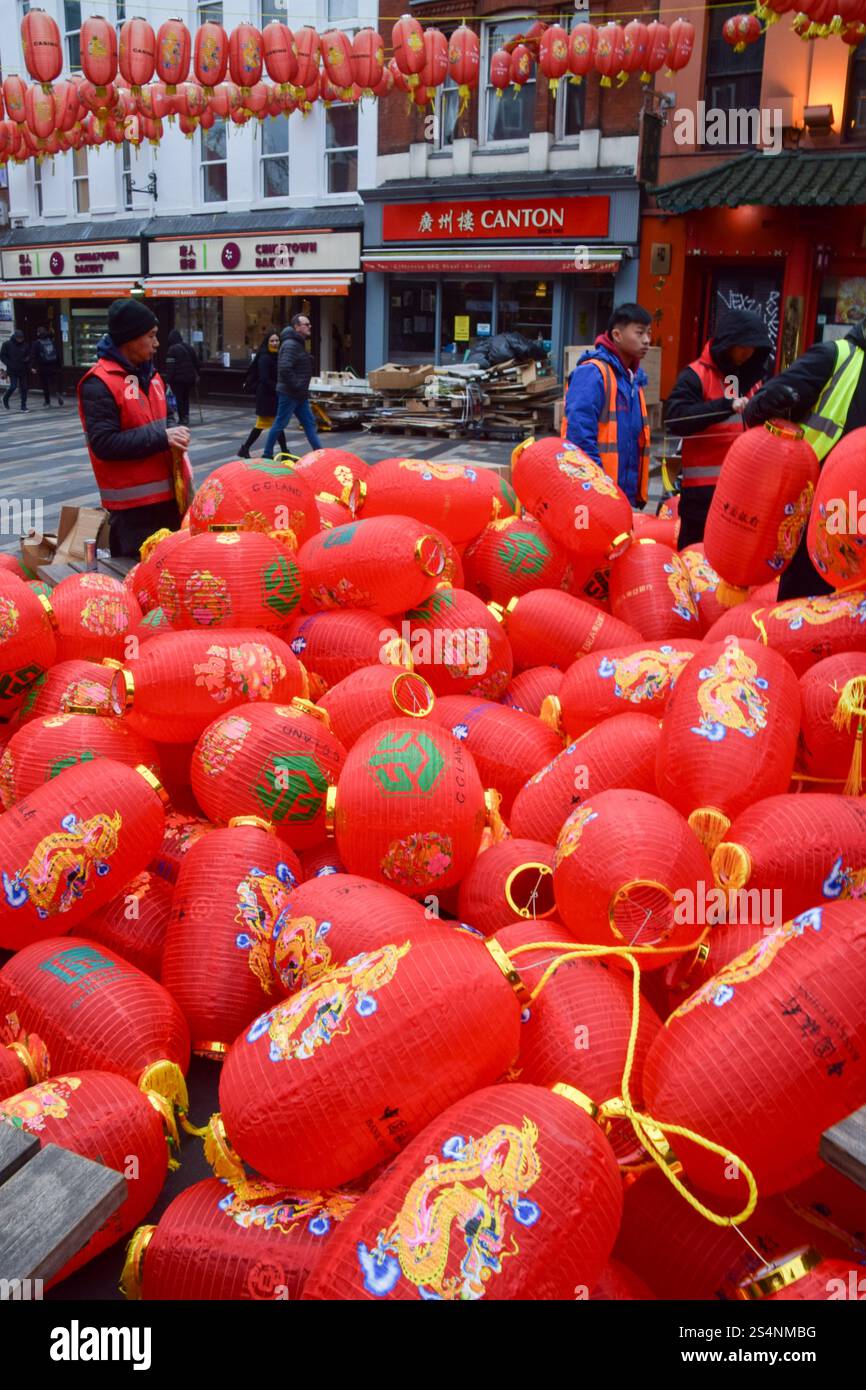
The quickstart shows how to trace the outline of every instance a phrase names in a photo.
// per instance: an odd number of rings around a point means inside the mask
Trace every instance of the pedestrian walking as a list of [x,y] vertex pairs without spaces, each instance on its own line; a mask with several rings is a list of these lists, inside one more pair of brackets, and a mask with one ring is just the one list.
[[644,509],[648,494],[650,433],[644,391],[648,379],[640,365],[650,345],[651,314],[636,303],[626,303],[615,308],[609,320],[607,331],[596,338],[595,346],[580,358],[568,381],[564,404],[561,436],[580,448],[601,466],[626,495],[633,507]]
[[667,433],[682,437],[679,550],[702,540],[709,509],[727,449],[745,428],[742,415],[749,398],[755,393],[769,366],[772,343],[762,319],[753,312],[727,309],[720,314],[715,330],[698,358],[680,371],[665,407],[664,420]]
[[[280,344],[280,335],[275,329],[265,335],[244,380],[244,389],[255,389],[256,422],[238,452],[240,458],[249,458],[252,446],[264,430],[271,430],[277,411],[277,367]],[[285,433],[281,430],[277,436],[281,452],[288,453]]]
[[305,433],[311,450],[317,450],[321,448],[309,399],[309,386],[314,370],[313,356],[306,348],[312,332],[310,319],[305,314],[297,314],[292,318],[290,326],[282,330],[277,365],[277,413],[264,445],[264,455],[272,458],[274,445],[280,433],[284,431],[292,416],[296,416]]
[[[773,417],[784,416],[801,425],[821,464],[841,438],[856,429],[866,426],[866,320],[862,319],[842,339],[814,344],[787,369],[764,385],[748,402],[742,414],[746,427],[754,427]],[[801,543],[779,584],[779,600],[829,593],[833,589],[813,566],[809,557],[805,532]]]
[[16,389],[20,389],[22,411],[28,411],[27,398],[29,387],[29,375],[31,359],[31,349],[20,328],[16,328],[11,337],[6,339],[0,348],[0,359],[6,368],[9,378],[9,385],[2,398],[4,408],[9,409],[9,401]]
[[165,364],[165,378],[176,399],[178,420],[181,426],[188,427],[189,423],[190,395],[199,375],[199,365],[197,356],[192,347],[185,343],[179,329],[172,329],[168,336],[168,347]]
[[56,395],[58,406],[63,406],[64,402],[61,386],[61,359],[55,342],[48,329],[41,325],[37,329],[37,334],[32,353],[33,363],[37,371],[44,399],[44,408],[50,408],[52,389]]
[[108,331],[97,344],[97,363],[83,376],[78,386],[78,407],[102,506],[109,512],[111,555],[137,557],[143,541],[160,528],[179,529],[181,518],[175,492],[175,453],[185,450],[191,437],[187,427],[166,427],[165,387],[153,361],[158,345],[158,320],[148,307],[136,299],[116,299],[108,309]]

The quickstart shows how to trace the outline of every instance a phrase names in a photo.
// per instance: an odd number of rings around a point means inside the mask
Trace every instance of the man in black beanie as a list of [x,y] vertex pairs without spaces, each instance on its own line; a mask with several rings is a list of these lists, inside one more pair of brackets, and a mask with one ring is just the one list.
[[132,298],[113,301],[108,310],[108,331],[97,345],[97,361],[77,385],[79,410],[103,507],[110,513],[110,545],[112,556],[138,556],[141,543],[158,528],[179,529],[181,517],[175,496],[173,450],[185,450],[191,437],[187,427],[166,428],[165,387],[153,361],[158,345],[158,319],[145,304]]

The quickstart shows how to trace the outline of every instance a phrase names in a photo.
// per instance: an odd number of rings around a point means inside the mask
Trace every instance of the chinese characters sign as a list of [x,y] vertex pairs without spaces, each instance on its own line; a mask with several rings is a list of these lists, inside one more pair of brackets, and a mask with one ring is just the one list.
[[141,254],[139,245],[134,243],[78,245],[5,249],[2,254],[3,278],[7,280],[63,279],[112,277],[123,275],[137,275],[141,273]]
[[236,236],[231,238],[166,239],[152,242],[149,253],[150,272],[157,275],[198,274],[209,275],[238,272],[242,274],[344,270],[358,270],[360,262],[360,236],[358,232],[321,232],[293,231]]
[[453,200],[443,202],[387,204],[383,209],[383,241],[402,241],[458,239],[501,239],[603,237],[609,233],[609,198],[605,196],[569,197],[563,196],[537,199]]

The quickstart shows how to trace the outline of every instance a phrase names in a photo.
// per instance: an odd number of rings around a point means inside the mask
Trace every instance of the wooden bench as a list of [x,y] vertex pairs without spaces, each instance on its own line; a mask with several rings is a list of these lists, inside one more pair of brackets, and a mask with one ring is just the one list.
[[55,1145],[40,1146],[38,1139],[8,1122],[0,1120],[0,1300],[41,1297],[41,1287],[34,1293],[29,1281],[40,1280],[46,1283],[56,1275],[124,1202],[128,1187],[122,1174]]
[[[38,566],[36,571],[38,578],[53,588],[62,580],[73,574],[80,574],[88,571],[84,561],[72,560],[67,562],[46,564]],[[108,575],[122,581],[137,561],[130,557],[113,557],[105,560],[98,560],[95,572]]]
[[860,1187],[866,1189],[866,1105],[823,1133],[819,1148],[820,1157],[829,1165],[843,1174]]

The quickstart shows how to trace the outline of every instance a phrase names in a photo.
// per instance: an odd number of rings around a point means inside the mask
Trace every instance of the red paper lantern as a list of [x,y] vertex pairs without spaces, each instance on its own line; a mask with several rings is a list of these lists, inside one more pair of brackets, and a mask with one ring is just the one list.
[[175,1197],[157,1224],[140,1227],[129,1247],[121,1287],[128,1299],[159,1300],[232,1300],[299,1299],[306,1281],[323,1260],[332,1236],[359,1198],[348,1191],[292,1191],[258,1180],[212,1178],[196,1183]]
[[490,72],[489,79],[497,94],[497,98],[501,98],[503,92],[511,83],[511,54],[505,49],[500,48],[492,54],[490,62]]
[[194,49],[194,70],[197,81],[206,87],[213,89],[224,81],[228,65],[228,40],[222,25],[211,21],[207,21],[199,25],[196,31]]
[[21,705],[27,692],[55,661],[57,653],[55,633],[56,621],[51,604],[45,599],[36,595],[25,582],[4,568],[0,573],[0,718],[6,719]]
[[529,669],[512,678],[500,699],[501,704],[536,716],[540,716],[544,701],[550,697],[557,695],[563,678],[563,672],[551,666],[542,666]]
[[[866,1067],[866,909],[858,902],[839,902],[812,909],[762,937],[674,1011],[650,1051],[644,1072],[646,1108],[660,1122],[681,1124],[709,1138],[747,1165],[765,1196],[784,1190],[819,1170],[818,1147],[822,1132],[856,1108],[862,1098]],[[675,1149],[689,1177],[707,1191],[745,1200],[746,1179],[720,1157],[678,1136]],[[757,1123],[757,1115],[772,1116],[772,1125]],[[727,1065],[731,1056],[738,1058],[736,1070]]]
[[[485,818],[484,792],[473,759],[459,742],[427,720],[422,727],[415,720],[396,719],[382,722],[361,736],[349,752],[337,788],[334,824],[338,851],[349,872],[362,874],[411,895],[450,887],[461,880],[479,849]],[[438,702],[432,718],[436,717],[442,702]]]
[[182,116],[186,116],[191,121],[197,121],[208,109],[209,89],[203,87],[196,82],[181,82],[177,90],[175,101],[176,108]]
[[816,1175],[786,1194],[784,1198],[785,1205],[799,1218],[821,1235],[813,1235],[827,1253],[836,1254],[855,1251],[860,1255],[866,1247],[866,1234],[861,1189],[842,1173],[823,1163]]
[[659,949],[681,947],[700,938],[704,931],[702,903],[707,888],[713,886],[709,861],[700,841],[676,810],[658,797],[628,789],[608,789],[583,802],[565,821],[557,841],[554,878],[556,904],[559,916],[578,940],[597,945],[649,947],[653,949],[640,957],[642,966],[649,970],[669,963],[671,957]]
[[645,66],[649,42],[648,25],[638,20],[632,20],[624,26],[623,35],[623,47],[622,72],[629,74],[642,71]]
[[632,511],[626,497],[611,479],[580,449],[558,438],[549,438],[520,444],[512,455],[512,478],[521,503],[565,549],[600,558],[612,559],[627,547],[631,535]]
[[[708,899],[707,922],[712,929],[694,953],[681,956],[672,960],[662,973],[662,980],[668,992],[668,999],[665,1013],[669,1015],[685,997],[693,994],[732,961],[753,946],[773,920],[772,907],[767,914],[762,914],[760,898],[753,912],[753,901],[730,896],[726,893],[717,893],[715,898]],[[723,922],[726,913],[734,920]]]
[[283,634],[297,657],[302,661],[310,676],[311,693],[315,699],[327,689],[358,669],[378,663],[404,668],[411,663],[411,654],[407,643],[402,640],[389,642],[383,635],[382,616],[363,610],[335,610],[308,615],[297,615],[287,626]]
[[741,606],[732,610],[725,608],[718,600],[717,591],[721,578],[705,558],[702,544],[688,547],[679,554],[688,571],[690,588],[698,609],[700,633],[705,636],[717,619],[729,612],[736,614]]
[[54,937],[21,948],[0,971],[0,1003],[5,1011],[13,1009],[39,1032],[50,1052],[53,1074],[87,1067],[121,1074],[145,1091],[153,1090],[185,1108],[186,1098],[183,1077],[189,1063],[189,1036],[181,1010],[162,986],[109,949],[76,937]]
[[[738,602],[743,596],[729,591],[761,583],[786,569],[800,542],[806,526],[818,476],[818,459],[799,428],[784,423],[769,422],[761,429],[746,431],[734,441],[726,454],[713,497],[705,529],[704,550],[708,560],[728,586],[729,601]],[[720,589],[719,595],[724,603],[725,595]]]
[[619,1261],[610,1259],[589,1296],[589,1301],[641,1301],[654,1300],[655,1296],[645,1282]]
[[[519,1042],[519,1008],[513,990],[481,941],[466,933],[452,932],[392,942],[337,967],[261,1016],[237,1040],[225,1059],[220,1084],[220,1107],[228,1139],[239,1155],[270,1180],[308,1187],[313,1179],[334,1187],[355,1178],[396,1153],[454,1100],[498,1079],[516,1055]],[[308,1062],[315,1058],[316,1086],[310,1087]],[[383,1118],[384,1109],[399,1111],[392,1120]]]
[[800,687],[802,707],[798,763],[803,770],[813,776],[838,780],[840,791],[851,773],[851,791],[857,793],[859,778],[853,758],[855,752],[862,744],[859,710],[866,692],[866,654],[860,652],[838,653],[817,663],[800,677]]
[[502,814],[507,820],[515,797],[528,778],[550,762],[563,749],[560,735],[539,719],[490,701],[464,695],[450,695],[438,699],[431,718],[467,748],[485,785],[494,788],[502,798]]
[[668,47],[666,58],[669,70],[673,73],[678,71],[686,66],[692,54],[695,40],[695,29],[691,23],[680,18],[670,25]]
[[382,614],[392,613],[417,606],[433,592],[446,564],[442,545],[426,532],[423,524],[406,517],[389,515],[356,521],[336,527],[307,541],[299,551],[298,561],[304,580],[303,606],[309,611],[337,608],[366,608]]
[[[622,1205],[621,1186],[614,1156],[601,1130],[569,1096],[526,1084],[483,1088],[439,1114],[386,1170],[336,1232],[321,1264],[306,1283],[304,1299],[400,1299],[475,1300],[568,1299],[596,1285],[616,1235]],[[414,1232],[428,1229],[430,1237],[420,1244]]]
[[613,22],[600,26],[594,57],[594,67],[601,75],[601,86],[610,88],[613,79],[622,70],[625,53],[625,44],[624,31],[619,24]]
[[108,20],[100,16],[88,16],[82,20],[80,35],[80,52],[82,69],[89,82],[97,87],[104,87],[113,82],[117,74],[118,45],[116,28]]
[[565,29],[557,23],[549,26],[541,37],[539,47],[539,66],[543,75],[547,78],[550,91],[555,96],[558,90],[559,82],[569,71],[569,37]]
[[261,80],[263,69],[262,34],[253,24],[241,23],[232,30],[229,39],[229,70],[231,78],[241,89],[249,89]]
[[676,550],[680,526],[678,518],[648,514],[644,512],[633,512],[633,529],[635,538],[639,540],[646,538],[660,542]]
[[57,132],[66,133],[72,131],[79,119],[80,113],[80,100],[77,87],[72,82],[60,82],[55,84],[53,92]]
[[860,472],[866,429],[859,429],[844,437],[832,451],[821,469],[808,526],[807,545],[814,567],[835,587],[850,587],[859,582],[864,569],[864,546],[866,542],[866,505],[860,502]]
[[[83,82],[78,84],[79,99],[83,107],[100,121],[105,121],[117,101],[119,89],[113,82],[102,86],[95,86],[88,82]],[[93,120],[84,123],[84,133],[90,138],[88,143],[95,143],[95,128]]]
[[156,36],[156,71],[159,79],[172,88],[187,80],[190,68],[191,48],[190,32],[180,19],[169,19],[160,26]]
[[44,1080],[49,1075],[50,1065],[47,1050],[37,1034],[24,1034],[17,1039],[0,1045],[0,1102]]
[[118,60],[121,74],[134,90],[146,84],[153,78],[156,66],[157,55],[155,34],[151,26],[146,20],[139,18],[128,19],[122,26],[119,35]]
[[389,887],[367,878],[341,872],[333,872],[308,879],[292,892],[288,912],[274,941],[273,960],[275,977],[282,993],[294,994],[361,953],[375,950],[410,936],[414,942],[431,933],[440,934],[452,930],[436,917],[430,918],[425,909]]
[[400,71],[408,77],[420,74],[425,64],[424,33],[420,22],[409,14],[404,14],[394,25],[392,31],[392,44],[395,62]]
[[322,494],[327,494],[325,500],[339,502],[349,510],[352,515],[359,509],[366,494],[366,484],[370,471],[369,466],[356,455],[346,450],[330,447],[311,451],[301,456],[292,466],[293,472],[312,487],[318,501],[322,499]]
[[173,886],[176,882],[184,857],[201,837],[216,828],[212,823],[195,815],[178,811],[172,808],[167,813],[165,819],[165,833],[158,851],[150,867],[158,875]]
[[569,38],[568,64],[572,79],[577,86],[593,70],[595,54],[598,38],[598,29],[589,23],[581,23],[573,26]]
[[553,707],[570,738],[577,738],[610,717],[638,711],[661,718],[676,683],[694,654],[701,650],[700,642],[676,640],[655,648],[642,644],[605,649],[575,662],[566,671]]
[[[479,854],[460,885],[458,907],[459,919],[489,937],[519,918],[545,919],[555,912],[553,889],[553,851],[551,846],[534,840],[510,838],[494,845]],[[540,924],[540,936],[545,929]]]
[[430,684],[420,675],[411,671],[380,664],[360,668],[330,688],[318,701],[319,707],[327,713],[333,733],[348,750],[363,733],[379,722],[399,716],[425,720],[434,708],[435,696]]
[[301,879],[301,865],[291,850],[276,838],[273,825],[265,821],[243,817],[201,839],[185,857],[176,883],[163,955],[161,980],[186,1015],[194,1053],[221,1059],[240,1030],[247,1026],[265,1006],[274,988],[273,958],[274,940],[289,917],[291,892]]
[[100,759],[97,766],[75,765],[15,804],[2,818],[3,833],[2,898],[0,902],[0,944],[6,950],[76,926],[117,892],[119,886],[146,866],[160,845],[164,827],[163,802],[150,783],[155,780],[146,769],[135,770],[109,759]]
[[28,129],[40,139],[47,139],[55,129],[56,118],[54,96],[50,88],[46,92],[40,84],[28,85],[25,96],[25,113]]
[[57,623],[57,657],[58,661],[81,660],[99,661],[104,658],[121,659],[126,655],[126,639],[133,626],[141,620],[141,610],[133,595],[126,590],[120,582],[107,575],[85,573],[69,575],[56,586],[52,595],[52,606]]
[[210,724],[198,741],[192,763],[192,784],[197,802],[212,820],[225,822],[235,816],[257,815],[276,823],[279,834],[296,848],[312,846],[325,838],[325,799],[328,788],[336,784],[347,753],[312,706],[296,699],[289,705],[253,705],[226,715]]
[[166,1178],[168,1162],[166,1127],[177,1137],[173,1122],[155,1096],[153,1103],[123,1076],[100,1070],[75,1070],[44,1081],[0,1103],[0,1117],[44,1144],[56,1145],[125,1175],[126,1195],[120,1206],[50,1282],[59,1283],[134,1228],[155,1203]]
[[152,636],[172,630],[171,625],[163,609],[155,607],[144,614],[140,622],[133,630],[131,635],[140,643],[147,641]]
[[383,38],[379,33],[369,26],[359,30],[352,39],[350,53],[350,69],[352,81],[362,90],[364,95],[374,95],[373,90],[382,79],[385,59]]
[[510,645],[502,624],[478,597],[466,590],[438,587],[430,597],[408,612],[399,632],[394,628],[387,629],[387,640],[396,641],[401,637],[409,644],[414,669],[426,678],[437,695],[469,693],[495,700],[502,694],[512,676],[512,655]]
[[295,697],[309,694],[304,672],[287,643],[269,632],[234,630],[221,631],[218,638],[202,632],[166,633],[149,640],[114,678],[112,698],[116,714],[123,714],[123,723],[131,729],[163,743],[188,743],[196,740],[216,716],[257,701],[287,704]]
[[8,118],[18,124],[23,124],[26,118],[25,100],[27,85],[21,77],[16,75],[11,75],[3,80],[2,86],[3,98]]
[[743,1300],[768,1302],[801,1301],[831,1301],[841,1298],[861,1298],[860,1289],[864,1287],[861,1264],[855,1264],[853,1259],[828,1259],[813,1247],[806,1247],[777,1260],[769,1261],[741,1285],[737,1295]]
[[[173,100],[168,96],[165,84],[160,82],[153,82],[141,90],[138,99],[138,106],[143,116],[153,121],[161,121],[163,117],[172,114],[174,106]],[[143,131],[148,134],[143,121]],[[180,532],[168,534],[184,534]]]
[[726,43],[733,48],[734,52],[740,53],[744,51],[747,46],[756,42],[760,39],[762,33],[761,24],[756,14],[738,14],[729,18],[723,24],[722,35]]
[[784,656],[798,676],[824,658],[842,652],[863,650],[866,646],[866,601],[861,590],[849,593],[835,593],[808,599],[787,600],[769,607],[755,609],[750,617],[757,636],[770,647]]
[[459,462],[437,463],[427,459],[395,458],[381,460],[367,475],[367,494],[363,505],[365,517],[402,515],[412,517],[441,531],[457,544],[465,544],[481,531],[493,515],[491,495],[488,490],[478,484],[480,470]]
[[371,90],[372,95],[380,98],[389,95],[395,86],[395,81],[393,73],[390,66],[386,66],[383,70],[381,77]]
[[453,81],[457,85],[460,102],[459,113],[465,111],[472,91],[477,88],[480,63],[480,45],[478,35],[465,25],[461,25],[452,32],[448,44],[448,55],[449,71]]
[[323,68],[326,75],[342,95],[347,90],[350,94],[353,81],[352,64],[352,44],[344,30],[333,28],[319,36],[319,45]]
[[523,43],[518,43],[511,52],[510,59],[510,80],[517,90],[524,85],[532,77],[533,61],[533,55],[529,47]]
[[112,717],[86,712],[74,712],[48,715],[28,722],[14,734],[5,747],[0,760],[0,798],[6,810],[72,766],[109,758],[133,768],[142,765],[158,776],[159,762],[156,749],[150,741]]
[[509,603],[505,611],[504,624],[512,648],[515,670],[522,670],[541,664],[550,664],[565,670],[579,657],[592,651],[641,642],[640,634],[633,628],[582,600],[554,589],[536,589]]
[[115,898],[85,920],[81,928],[88,940],[105,945],[154,979],[159,980],[165,936],[171,911],[172,889],[165,880],[147,870],[130,880]]
[[305,26],[295,32],[295,41],[297,53],[298,65],[296,80],[296,86],[306,88],[311,87],[318,76],[320,56],[319,45],[319,37],[317,31],[309,26]]
[[34,8],[25,13],[21,21],[20,29],[24,62],[30,76],[38,83],[49,85],[60,75],[63,67],[63,52],[60,32],[56,21],[42,9]]
[[295,81],[298,70],[298,64],[294,34],[288,26],[278,21],[272,21],[262,28],[262,54],[265,67],[270,78],[284,88],[288,87]]
[[262,627],[275,632],[283,627],[297,606],[300,595],[300,577],[294,555],[279,541],[258,532],[228,530],[197,535],[173,551],[158,578],[158,600],[174,629]]
[[702,652],[682,673],[668,702],[658,753],[656,772],[658,791],[684,814],[710,852],[724,838],[731,820],[754,801],[786,790],[793,770],[799,728],[800,700],[797,680],[786,660],[755,642],[734,640],[703,644]]
[[491,600],[504,605],[512,598],[536,588],[556,588],[562,585],[570,563],[568,553],[549,536],[539,522],[530,517],[522,518],[511,516],[489,522],[467,549],[463,559],[468,586],[486,602]]
[[448,39],[440,30],[431,27],[425,30],[423,37],[425,61],[419,75],[419,84],[431,89],[441,86],[444,82],[449,70],[449,56]]
[[637,541],[611,565],[610,600],[614,615],[634,627],[649,641],[664,641],[697,636],[699,632],[698,610],[690,588],[688,568],[671,547],[646,538]]

